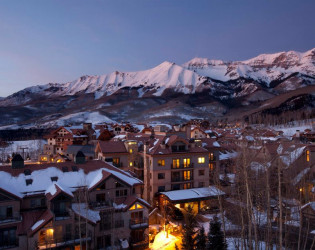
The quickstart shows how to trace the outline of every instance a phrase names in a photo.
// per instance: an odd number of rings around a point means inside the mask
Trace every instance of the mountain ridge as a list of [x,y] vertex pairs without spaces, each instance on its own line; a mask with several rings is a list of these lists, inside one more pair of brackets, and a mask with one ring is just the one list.
[[[59,117],[68,117],[71,113],[79,113],[85,110],[92,112],[101,112],[110,119],[132,119],[136,117],[141,118],[138,113],[144,112],[145,117],[150,118],[147,112],[153,117],[157,117],[156,113],[159,106],[163,107],[163,112],[157,112],[163,116],[181,115],[186,118],[193,113],[192,117],[209,117],[209,113],[214,117],[220,117],[226,115],[235,108],[249,109],[251,104],[259,108],[259,103],[289,91],[294,91],[300,88],[315,85],[315,48],[302,53],[293,51],[270,54],[262,54],[244,61],[225,62],[221,60],[213,60],[205,58],[194,58],[181,65],[166,61],[150,69],[133,72],[123,72],[115,71],[108,74],[91,76],[85,75],[67,83],[50,83],[43,85],[38,85],[26,88],[0,100],[0,107],[7,113],[0,115],[3,120],[0,126],[14,123],[23,124],[28,121],[32,121],[41,114],[45,119],[41,116],[40,120],[44,123]],[[131,105],[130,115],[126,112],[126,105]],[[142,108],[137,106],[139,102],[145,103]],[[119,117],[114,110],[123,114]],[[24,114],[26,109],[29,114]],[[42,111],[45,106],[46,112]]]

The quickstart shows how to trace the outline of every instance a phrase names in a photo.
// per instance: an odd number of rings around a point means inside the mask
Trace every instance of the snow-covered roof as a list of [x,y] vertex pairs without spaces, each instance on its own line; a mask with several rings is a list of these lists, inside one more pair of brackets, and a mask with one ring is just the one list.
[[294,178],[292,184],[293,182],[293,186],[294,185],[298,184],[301,180],[310,170],[310,168],[306,168],[303,170]]
[[[85,186],[91,187],[99,181],[103,176],[106,173],[114,176],[120,180],[131,186],[138,184],[142,184],[142,181],[132,176],[128,173],[112,166],[105,168],[106,164],[98,164],[104,167],[85,173],[82,168],[77,171],[64,172],[60,169],[56,167],[50,167],[38,170],[33,170],[30,175],[25,176],[23,172],[16,176],[9,172],[0,171],[0,188],[1,188],[21,198],[26,195],[33,192],[52,193],[56,192],[56,188],[59,188],[70,195],[75,189],[77,187],[87,185]],[[32,183],[27,185],[26,179],[32,179]],[[51,177],[57,177],[57,181],[53,183]]]
[[236,158],[238,154],[238,153],[234,151],[232,152],[228,152],[224,153],[220,152],[219,156],[219,160],[225,160],[229,159]]
[[177,190],[165,192],[161,192],[161,194],[165,195],[169,200],[179,202],[189,200],[203,200],[222,195],[226,194],[225,193],[219,189],[214,186],[208,186],[210,187],[198,188],[181,190]]
[[99,211],[96,211],[89,209],[87,204],[83,203],[73,203],[72,205],[72,209],[75,213],[88,220],[94,223],[96,223],[101,220],[100,219]]

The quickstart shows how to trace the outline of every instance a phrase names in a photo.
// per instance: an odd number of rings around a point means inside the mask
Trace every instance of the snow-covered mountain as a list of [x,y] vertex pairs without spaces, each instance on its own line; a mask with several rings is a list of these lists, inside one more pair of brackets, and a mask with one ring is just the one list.
[[248,60],[244,61],[228,62],[224,62],[220,60],[211,60],[204,58],[194,58],[182,66],[203,76],[222,81],[236,80],[241,77],[254,80],[265,85],[267,87],[273,87],[271,82],[283,80],[293,74],[298,73],[306,76],[315,77],[315,48],[306,52],[302,53],[294,51],[276,53],[274,54],[263,54]]
[[23,122],[34,119],[39,116],[42,123],[56,119],[66,119],[69,115],[87,110],[91,112],[99,112],[110,119],[130,119],[136,116],[141,120],[140,112],[148,113],[149,108],[152,115],[144,114],[146,118],[150,117],[180,115],[190,117],[201,118],[205,115],[218,116],[226,114],[228,110],[236,106],[247,106],[251,104],[257,104],[279,95],[311,85],[315,85],[315,48],[303,53],[293,51],[270,54],[263,54],[251,59],[243,61],[227,62],[220,60],[212,60],[204,58],[195,58],[181,65],[165,62],[151,69],[135,72],[120,72],[116,71],[109,74],[97,76],[82,76],[72,82],[62,83],[52,83],[30,87],[20,91],[0,100],[0,124],[4,125]]

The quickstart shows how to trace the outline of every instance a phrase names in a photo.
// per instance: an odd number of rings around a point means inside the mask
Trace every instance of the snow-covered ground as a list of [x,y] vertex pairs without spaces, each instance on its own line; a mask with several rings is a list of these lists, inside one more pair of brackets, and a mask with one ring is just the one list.
[[299,122],[295,122],[295,124],[287,125],[282,125],[270,127],[275,130],[279,130],[283,131],[285,136],[293,136],[296,132],[298,129],[301,133],[302,132],[306,129],[312,129],[312,122],[315,122],[315,121],[300,121],[300,124]]
[[37,160],[38,156],[38,155],[42,150],[44,144],[47,143],[45,140],[27,140],[23,141],[17,141],[7,142],[9,143],[8,147],[4,148],[0,148],[0,158],[6,160],[8,155],[12,156],[12,153],[18,153],[22,155],[23,157],[23,147],[24,149],[24,157],[31,156],[29,157],[33,160]]
[[[161,231],[155,236],[154,243],[151,245],[150,249],[153,250],[173,249],[175,249],[175,245],[178,240],[179,239],[169,233],[168,237],[166,237],[166,235],[165,231]],[[180,247],[179,245],[178,247]]]
[[51,125],[63,126],[73,124],[81,124],[85,122],[90,122],[94,124],[103,123],[105,122],[110,123],[114,123],[116,122],[112,120],[106,116],[99,113],[100,112],[94,111],[96,112],[81,112],[68,115],[62,117],[57,120],[54,121],[52,125],[50,121],[44,124],[45,125]]

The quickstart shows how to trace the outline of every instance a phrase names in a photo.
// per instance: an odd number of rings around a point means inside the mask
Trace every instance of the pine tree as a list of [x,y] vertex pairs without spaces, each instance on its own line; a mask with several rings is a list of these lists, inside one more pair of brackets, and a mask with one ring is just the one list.
[[224,239],[223,233],[221,229],[221,224],[216,216],[214,219],[215,220],[210,222],[210,229],[208,234],[209,248],[209,249],[214,250],[225,250],[227,249],[227,245]]
[[197,224],[195,216],[196,216],[193,211],[193,208],[190,206],[188,206],[185,216],[185,223],[183,226],[182,246],[184,250],[190,250],[195,249],[196,242],[195,237],[196,233],[195,229],[197,226]]
[[197,236],[196,237],[196,248],[199,250],[205,250],[206,248],[206,242],[207,240],[205,234],[205,230],[203,226],[199,229]]

